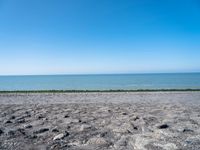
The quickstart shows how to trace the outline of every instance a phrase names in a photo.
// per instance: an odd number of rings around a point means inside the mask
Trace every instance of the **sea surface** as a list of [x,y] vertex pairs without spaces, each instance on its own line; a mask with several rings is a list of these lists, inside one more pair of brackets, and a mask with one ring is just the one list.
[[129,89],[133,90],[140,89],[188,89],[186,88],[195,89],[200,89],[200,73],[175,73],[171,74],[120,74],[98,75],[49,75],[27,76],[0,76],[0,91],[9,90],[107,90],[114,89],[112,90],[121,89]]

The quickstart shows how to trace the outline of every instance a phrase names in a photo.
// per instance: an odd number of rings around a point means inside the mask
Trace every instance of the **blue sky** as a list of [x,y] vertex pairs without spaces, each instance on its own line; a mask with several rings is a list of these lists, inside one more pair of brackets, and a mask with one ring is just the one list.
[[37,74],[61,74],[120,73],[186,72],[200,72],[200,4],[199,0],[138,0],[0,0],[0,75]]

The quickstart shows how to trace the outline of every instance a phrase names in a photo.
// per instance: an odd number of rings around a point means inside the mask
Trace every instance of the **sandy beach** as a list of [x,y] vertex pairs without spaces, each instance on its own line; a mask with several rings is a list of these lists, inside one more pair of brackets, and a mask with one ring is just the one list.
[[200,149],[200,92],[115,92],[107,93],[99,92],[95,93],[17,93],[0,93],[0,150],[25,150],[29,149],[34,150],[43,150],[47,149],[52,150],[115,150],[185,150],[195,150]]

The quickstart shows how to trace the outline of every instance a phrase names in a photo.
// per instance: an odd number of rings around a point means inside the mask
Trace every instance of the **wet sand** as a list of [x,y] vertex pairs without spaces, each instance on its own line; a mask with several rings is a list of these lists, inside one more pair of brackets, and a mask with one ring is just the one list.
[[8,94],[0,94],[0,149],[6,149],[25,150],[29,149],[40,150],[50,149],[55,150],[59,149],[74,150],[146,150],[171,150],[175,149],[186,150],[193,150],[200,149],[200,92],[121,92],[117,93],[113,92],[109,93],[97,92],[99,93],[42,93],[16,94],[12,93]]

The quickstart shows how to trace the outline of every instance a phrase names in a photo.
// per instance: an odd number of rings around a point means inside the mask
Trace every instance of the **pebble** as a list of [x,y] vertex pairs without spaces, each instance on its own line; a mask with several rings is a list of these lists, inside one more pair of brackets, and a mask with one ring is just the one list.
[[2,129],[0,129],[0,135],[4,133]]
[[14,122],[17,123],[25,123],[25,119],[23,118],[19,118],[21,119],[18,119]]
[[26,129],[32,128],[32,125],[25,125],[24,128],[28,128]]
[[52,132],[58,132],[60,131],[56,128],[52,129]]
[[125,112],[123,112],[122,115],[127,115],[127,113]]
[[15,131],[14,130],[10,130],[9,132],[8,130],[8,135],[10,136],[14,136],[15,135]]
[[39,119],[41,119],[45,117],[41,114],[40,114],[36,117]]
[[65,136],[66,135],[62,133],[57,135],[53,138],[54,142],[56,140],[60,140],[64,138]]
[[191,129],[188,129],[187,128],[183,129],[184,134],[186,132],[195,132]]
[[64,118],[69,118],[70,116],[69,115],[65,115]]
[[34,134],[32,135],[28,135],[27,138],[32,139],[36,139],[37,137],[38,136]]
[[36,134],[38,134],[43,133],[49,131],[49,129],[47,128],[42,128],[36,131],[33,132]]
[[60,140],[69,135],[69,134],[66,130],[65,133],[62,133],[57,135],[53,138],[54,142],[56,140]]
[[67,118],[65,121],[66,124],[77,123],[81,122],[80,121],[79,119],[75,119]]
[[25,135],[25,130],[21,128],[17,129],[17,132],[18,130],[21,134]]
[[163,125],[159,125],[158,128],[159,129],[165,129],[169,127],[169,125],[165,124],[161,124]]
[[132,119],[134,119],[134,121],[138,120],[139,118],[140,117],[136,116]]
[[11,120],[15,119],[16,117],[15,116],[11,116],[10,119]]
[[91,125],[85,124],[83,124],[82,126],[81,124],[80,131],[84,131],[90,129],[91,127]]
[[12,121],[8,120],[7,120],[3,123],[8,124],[12,123]]

